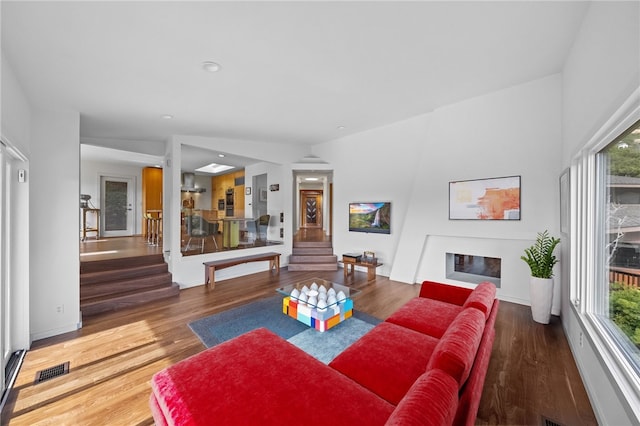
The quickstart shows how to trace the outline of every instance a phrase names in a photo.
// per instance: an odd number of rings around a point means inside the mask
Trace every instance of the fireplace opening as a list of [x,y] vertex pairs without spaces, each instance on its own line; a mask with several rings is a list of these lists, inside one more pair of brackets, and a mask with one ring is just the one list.
[[501,258],[454,253],[446,253],[446,278],[476,284],[486,281],[493,282],[499,289],[501,278]]

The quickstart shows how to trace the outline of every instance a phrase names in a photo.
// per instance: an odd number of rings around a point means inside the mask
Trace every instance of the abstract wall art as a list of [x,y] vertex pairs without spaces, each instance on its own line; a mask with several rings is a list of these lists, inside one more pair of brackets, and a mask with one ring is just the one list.
[[454,220],[520,220],[520,202],[521,176],[516,176],[449,182],[449,219]]

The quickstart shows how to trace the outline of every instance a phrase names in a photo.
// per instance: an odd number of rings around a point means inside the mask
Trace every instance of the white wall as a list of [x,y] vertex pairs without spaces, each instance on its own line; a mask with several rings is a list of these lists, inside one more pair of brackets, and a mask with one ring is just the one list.
[[[10,233],[8,241],[4,241],[9,252],[4,254],[8,256],[9,278],[11,299],[11,338],[13,347],[5,349],[13,351],[20,349],[28,349],[31,345],[29,310],[29,216],[24,213],[29,211],[29,192],[30,182],[29,157],[31,138],[31,108],[16,78],[10,65],[2,53],[0,93],[0,133],[2,140],[20,152],[26,159],[11,160],[9,164],[9,176],[16,176],[16,169],[26,169],[27,177],[26,183],[17,183],[15,178],[9,184],[10,209],[8,216]],[[0,321],[3,327],[5,318]]]
[[[259,197],[259,187],[253,186],[254,176],[259,176],[266,175],[266,179],[262,185],[267,191],[266,211],[261,211],[260,214],[270,214],[269,226],[267,232],[267,239],[273,241],[281,241],[285,239],[280,237],[280,228],[282,224],[279,221],[280,214],[283,210],[283,194],[282,190],[274,191],[269,190],[270,185],[275,184],[282,186],[281,180],[283,179],[283,166],[278,164],[268,163],[259,163],[245,167],[245,186],[252,186],[252,194],[245,197],[245,216],[251,216],[257,218],[253,213],[253,208],[252,199]],[[288,262],[284,255],[280,263],[284,265]]]
[[[537,233],[546,229],[555,236],[558,232],[558,178],[560,174],[561,136],[560,118],[561,110],[561,95],[560,76],[556,75],[465,101],[436,111],[432,114],[427,140],[439,148],[425,152],[416,171],[417,178],[414,187],[401,241],[399,261],[395,263],[392,278],[407,282],[420,282],[426,279],[455,283],[444,277],[445,254],[452,251],[465,254],[484,255],[502,258],[502,281],[498,294],[501,299],[529,305],[529,268],[519,257],[524,248],[531,245]],[[521,221],[480,221],[448,219],[449,181],[507,176],[521,175]]]
[[563,72],[563,164],[567,166],[576,154],[593,135],[612,115],[638,86],[640,62],[640,19],[639,2],[593,2],[587,13],[580,31],[567,58]]
[[[565,65],[563,75],[563,166],[568,167],[572,159],[589,141],[640,85],[640,2],[596,2],[591,5]],[[637,401],[629,403],[622,391],[623,378],[607,367],[593,340],[588,337],[585,317],[570,305],[568,279],[563,290],[563,324],[565,332],[600,424],[613,425],[639,424],[640,419],[632,413],[632,406],[638,407]],[[561,246],[563,258],[569,256],[569,248],[566,244]],[[565,262],[562,273],[565,277],[569,275],[569,266]],[[582,333],[586,338],[580,339]]]
[[[408,120],[313,147],[313,152],[334,166],[334,248],[336,253],[374,251],[384,264],[377,272],[394,280],[409,283],[420,282],[424,279],[443,279],[430,266],[432,256],[423,256],[428,236],[441,236],[525,240],[525,246],[532,242],[538,232],[546,229],[555,234],[558,227],[558,177],[560,173],[561,130],[560,125],[560,77],[555,75],[546,78],[469,100]],[[522,178],[522,221],[452,221],[448,219],[448,182],[456,180],[510,176],[519,174]],[[348,232],[347,206],[350,201],[370,201],[392,201],[392,235],[367,234]],[[502,296],[528,304],[528,293],[521,288],[528,286],[529,273],[526,264],[518,259],[520,263],[507,265],[513,273],[507,280]],[[444,255],[440,261],[444,268]]]
[[31,112],[29,103],[8,61],[2,52],[1,59],[1,81],[0,88],[1,98],[0,109],[1,113],[0,126],[0,130],[3,138],[7,139],[24,155],[28,158],[30,151],[31,125]]
[[35,110],[33,115],[30,168],[30,224],[29,244],[30,250],[30,302],[31,336],[35,340],[77,329],[81,320],[79,306],[79,213],[77,209],[80,184],[79,117],[78,112]]
[[[102,162],[90,160],[81,161],[80,194],[88,194],[92,197],[90,201],[96,208],[102,208],[103,204],[102,200],[100,176],[121,177],[128,177],[133,178],[135,185],[135,200],[133,204],[134,209],[132,213],[134,218],[134,234],[138,235],[142,233],[142,167],[129,166],[110,162]],[[87,226],[92,228],[95,224],[95,219],[93,215],[87,215]]]
[[[333,235],[332,239],[335,253],[339,256],[343,253],[352,252],[374,251],[383,264],[377,271],[380,275],[389,276],[392,266],[396,260],[396,251],[401,238],[403,225],[411,201],[410,197],[416,184],[416,171],[422,153],[429,150],[429,142],[426,138],[429,119],[428,114],[411,119],[342,138],[312,147],[313,154],[323,159],[332,167],[334,188],[333,201]],[[348,202],[375,202],[378,201],[391,201],[391,234],[384,234],[348,232]]]

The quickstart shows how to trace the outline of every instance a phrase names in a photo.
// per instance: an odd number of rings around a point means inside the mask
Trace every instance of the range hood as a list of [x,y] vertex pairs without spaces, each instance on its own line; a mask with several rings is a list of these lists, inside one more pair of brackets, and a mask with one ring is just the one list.
[[199,188],[195,187],[195,173],[190,173],[184,172],[186,173],[182,173],[182,181],[181,192],[188,192],[201,193],[207,190],[204,188]]

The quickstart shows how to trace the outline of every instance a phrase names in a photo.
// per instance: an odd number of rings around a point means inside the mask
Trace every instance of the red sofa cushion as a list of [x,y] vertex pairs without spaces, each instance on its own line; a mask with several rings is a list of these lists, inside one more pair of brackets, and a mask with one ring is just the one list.
[[437,300],[462,306],[472,291],[472,289],[446,284],[429,281],[424,281],[422,284],[419,297],[422,297]]
[[[186,425],[287,424],[326,425],[328,420],[333,424],[351,425],[356,424],[383,424],[390,416],[394,407],[376,395],[302,351],[266,329],[262,328],[242,335],[177,363],[155,374],[152,379],[152,389],[158,405],[168,424]],[[343,395],[349,395],[348,401],[343,399]]]
[[434,349],[438,343],[438,339],[388,322],[382,322],[355,342],[332,361],[329,366],[344,374],[383,398],[392,404],[397,405],[412,385],[425,371],[425,367]]
[[452,377],[440,370],[435,369],[427,372],[419,377],[399,404],[387,422],[385,426],[425,426],[429,425],[438,426],[452,424],[458,403],[458,384]]
[[438,338],[441,338],[444,333],[458,314],[462,311],[462,307],[457,305],[436,300],[420,297],[416,297],[408,302],[391,315],[386,321]]
[[485,315],[485,319],[488,318],[491,311],[496,294],[496,288],[494,284],[489,282],[483,282],[476,287],[469,296],[463,305],[463,308],[471,307],[481,310]]
[[427,366],[427,370],[438,368],[444,371],[450,375],[462,386],[469,376],[485,326],[485,318],[482,312],[473,308],[467,308],[462,311],[451,324],[435,348]]

